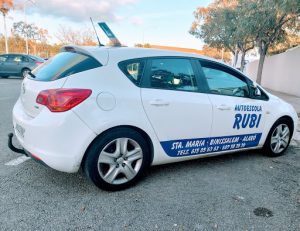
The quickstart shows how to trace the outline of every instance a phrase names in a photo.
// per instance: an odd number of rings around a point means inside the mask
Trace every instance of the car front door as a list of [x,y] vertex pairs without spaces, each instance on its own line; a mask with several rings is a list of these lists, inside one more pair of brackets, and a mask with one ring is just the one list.
[[212,123],[212,106],[207,94],[201,93],[201,82],[198,78],[198,70],[196,67],[196,60],[192,60],[188,58],[167,58],[160,57],[148,59],[147,67],[142,82],[141,94],[143,106],[149,120],[164,150],[168,156],[173,157],[185,156],[202,154],[206,152],[206,142],[205,138],[210,136]]
[[270,112],[267,102],[268,98],[263,92],[259,99],[254,97],[250,80],[231,68],[224,65],[208,61],[200,61],[202,68],[202,74],[206,80],[208,87],[208,94],[213,106],[213,121],[210,144],[210,148],[216,151],[226,151],[235,149],[248,148],[259,146],[265,122]]

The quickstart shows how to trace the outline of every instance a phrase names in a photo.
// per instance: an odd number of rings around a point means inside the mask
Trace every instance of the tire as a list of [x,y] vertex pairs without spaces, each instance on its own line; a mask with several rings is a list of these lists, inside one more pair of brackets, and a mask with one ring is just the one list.
[[21,75],[21,76],[23,79],[27,76],[28,72],[32,71],[28,68],[24,68],[23,70],[22,68]]
[[1,78],[8,78],[10,76],[1,76]]
[[283,155],[287,149],[289,145],[292,135],[293,131],[293,127],[290,121],[286,119],[282,118],[275,122],[275,123],[270,130],[265,143],[263,149],[264,154],[270,157],[277,157]]
[[129,187],[133,185],[144,176],[145,172],[149,168],[151,159],[150,150],[146,141],[140,133],[132,129],[126,128],[116,128],[108,131],[96,139],[89,148],[85,156],[83,163],[83,170],[88,178],[98,187],[104,190],[113,191],[121,190]]

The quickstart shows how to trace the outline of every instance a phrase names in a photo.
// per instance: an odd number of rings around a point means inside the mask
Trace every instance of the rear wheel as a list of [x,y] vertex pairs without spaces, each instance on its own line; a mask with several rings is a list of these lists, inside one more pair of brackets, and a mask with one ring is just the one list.
[[143,136],[134,130],[126,128],[120,128],[111,130],[98,138],[91,146],[86,154],[86,157],[83,164],[83,170],[90,180],[97,186],[102,189],[112,191],[124,189],[136,183],[144,174],[150,163],[150,154],[148,145]]
[[21,73],[21,77],[24,78],[28,75],[31,70],[27,68],[24,68]]
[[1,78],[8,78],[10,76],[4,75],[6,76],[1,76]]
[[275,157],[283,155],[288,147],[292,136],[292,127],[290,121],[286,119],[280,119],[273,125],[269,133],[263,149],[264,149],[265,154],[272,157]]

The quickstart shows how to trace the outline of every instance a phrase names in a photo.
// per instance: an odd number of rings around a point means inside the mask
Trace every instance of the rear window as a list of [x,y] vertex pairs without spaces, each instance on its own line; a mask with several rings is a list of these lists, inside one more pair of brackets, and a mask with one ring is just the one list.
[[33,75],[35,76],[34,80],[43,81],[53,81],[59,79],[81,72],[96,68],[102,66],[100,62],[93,58],[89,56],[83,54],[72,52],[61,52],[38,67],[32,71]]
[[119,63],[119,67],[124,74],[135,84],[138,86],[140,85],[141,78],[143,74],[145,64],[145,60],[141,59],[133,59],[135,60],[130,60],[124,61]]

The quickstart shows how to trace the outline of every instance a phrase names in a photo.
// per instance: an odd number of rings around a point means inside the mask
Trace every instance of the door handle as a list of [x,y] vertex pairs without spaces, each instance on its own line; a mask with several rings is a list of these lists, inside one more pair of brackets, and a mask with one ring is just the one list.
[[167,106],[171,103],[169,102],[164,100],[158,99],[154,99],[156,100],[152,100],[148,103],[150,103],[150,105],[157,106]]
[[227,105],[222,104],[222,105],[217,106],[217,109],[224,111],[225,110],[231,110],[231,107]]

